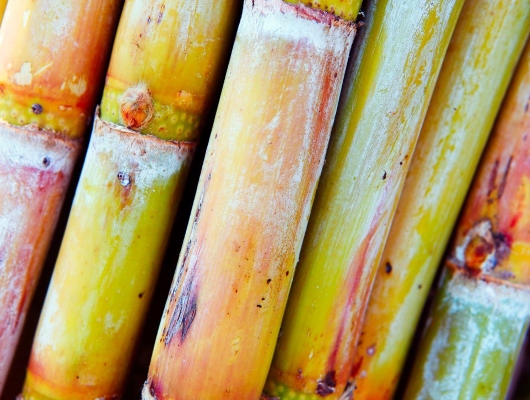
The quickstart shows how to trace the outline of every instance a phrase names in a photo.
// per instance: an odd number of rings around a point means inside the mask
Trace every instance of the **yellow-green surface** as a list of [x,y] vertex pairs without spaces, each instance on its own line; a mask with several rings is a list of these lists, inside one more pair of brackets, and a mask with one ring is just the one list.
[[418,143],[403,192],[380,265],[363,329],[363,338],[355,362],[359,364],[356,399],[377,399],[390,398],[396,387],[407,352],[429,289],[459,212],[513,71],[530,30],[530,3],[525,0],[468,0],[465,4],[446,57]]
[[404,399],[441,399],[482,400],[505,399],[507,394],[519,352],[527,331],[530,314],[530,292],[492,282],[485,282],[468,276],[460,272],[447,271],[434,303],[431,316],[422,340]]
[[148,307],[182,187],[191,158],[188,154],[192,148],[130,133],[126,134],[110,130],[99,120],[93,135],[44,307],[41,316],[32,351],[24,393],[25,398],[38,399],[72,400],[120,395],[141,324]]
[[388,0],[371,2],[361,37],[353,54],[353,59],[343,91],[343,98],[340,106],[310,220],[275,355],[265,393],[284,398],[278,388],[288,386],[300,399],[320,393],[330,399],[337,399],[342,395],[350,379],[354,348],[360,331],[361,319],[388,229],[431,93],[463,1],[419,1]]
[[345,20],[354,21],[357,17],[362,1],[358,0],[285,0],[286,2],[294,4],[303,4],[312,8],[322,10],[333,14]]
[[530,235],[528,231],[529,212],[530,144],[526,137],[530,132],[530,43],[526,48],[496,121],[496,125],[466,200],[445,263],[446,275],[434,306],[430,311],[426,331],[422,339],[409,384],[407,398],[433,398],[490,399],[505,398],[519,352],[530,318],[529,263],[528,252],[522,253],[529,247]]
[[[219,85],[234,33],[240,2],[236,0],[217,1],[197,0],[182,1],[130,0],[125,4],[113,51],[105,88],[101,119],[95,127],[52,281],[34,342],[24,395],[33,399],[91,399],[120,397],[134,347],[142,326],[178,203],[208,105],[216,102],[214,89]],[[122,122],[117,114],[125,102],[138,121],[150,106],[155,105],[153,118],[145,123],[141,132],[159,136],[143,135],[112,122]],[[135,103],[134,98],[142,99],[143,103]],[[123,99],[119,91],[127,93]]]
[[212,97],[222,81],[238,17],[241,11],[242,0],[207,1],[203,0],[129,0],[126,4],[121,18],[108,72],[102,102],[101,119],[126,126],[120,112],[124,93],[139,84],[147,86],[154,110],[154,116],[139,128],[129,127],[145,134],[150,134],[165,139],[194,141],[199,138],[205,115],[209,108],[216,101]]
[[86,2],[73,2],[65,0],[49,1],[18,0],[10,1],[6,9],[0,30],[0,119],[19,126],[34,124],[42,129],[52,130],[77,139],[85,134],[93,115],[97,96],[100,92],[106,63],[122,4],[122,0],[101,0]]

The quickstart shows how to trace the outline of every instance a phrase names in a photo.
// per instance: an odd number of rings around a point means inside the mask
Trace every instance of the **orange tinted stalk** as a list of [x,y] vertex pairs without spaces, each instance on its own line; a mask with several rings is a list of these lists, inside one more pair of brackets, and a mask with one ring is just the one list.
[[322,167],[355,25],[331,14],[302,5],[289,4],[279,0],[246,0],[239,27],[183,247],[150,365],[149,375],[142,394],[145,399],[259,399],[269,368],[317,183]]
[[82,140],[91,119],[104,76],[104,71],[121,5],[119,0],[96,0],[88,2],[15,0],[8,3],[0,31],[0,176],[0,294],[0,392],[3,386],[45,256],[70,179],[75,160],[82,146]]
[[423,307],[480,158],[518,59],[530,30],[530,4],[525,0],[467,0],[464,6],[445,59],[414,155],[404,189],[381,261],[363,328],[363,338],[356,357],[358,366],[356,398],[363,400],[391,399],[397,386]]
[[447,258],[445,275],[429,318],[414,366],[405,398],[433,399],[500,399],[506,397],[518,355],[530,321],[530,233],[528,229],[530,220],[530,47],[528,43],[501,110],[496,125],[457,226],[454,239]]
[[96,119],[84,166],[35,338],[23,394],[24,398],[36,400],[114,399],[123,395],[130,364],[153,293],[172,224],[202,128],[212,104],[217,103],[217,91],[224,75],[241,3],[233,0],[128,0],[124,7],[113,49],[101,106],[101,117]]

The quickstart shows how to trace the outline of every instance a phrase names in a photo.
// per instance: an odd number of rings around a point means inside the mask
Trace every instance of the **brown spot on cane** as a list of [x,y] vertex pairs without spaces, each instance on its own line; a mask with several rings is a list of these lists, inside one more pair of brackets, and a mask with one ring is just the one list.
[[335,392],[336,382],[335,371],[333,370],[327,372],[326,376],[322,379],[317,381],[317,387],[315,393],[320,396],[324,397],[332,394]]
[[488,189],[488,195],[489,197],[496,187],[496,180],[498,172],[499,165],[499,161],[498,159],[494,161],[493,167],[489,178]]
[[499,186],[497,198],[500,199],[502,196],[504,192],[507,180],[507,177],[510,171],[511,166],[513,159],[512,155],[510,156],[507,163]]
[[481,269],[482,264],[486,261],[487,257],[492,253],[494,249],[494,245],[490,242],[483,238],[478,236],[471,239],[468,245],[465,250],[465,262],[467,267],[473,269]]
[[178,299],[174,310],[171,316],[165,336],[164,342],[167,346],[176,334],[180,332],[180,337],[182,342],[184,341],[195,318],[197,311],[197,295],[194,289],[193,278],[193,273],[190,279],[184,283],[183,289]]
[[122,121],[127,128],[135,130],[139,130],[146,126],[152,118],[154,114],[154,105],[150,90],[147,87],[146,83],[140,83],[131,87],[125,91],[122,97],[120,107],[120,114]]
[[491,271],[497,266],[499,262],[507,257],[511,250],[511,241],[504,233],[493,231],[492,224],[489,219],[481,219],[470,229],[464,237],[461,245],[456,247],[455,260],[457,265],[467,270],[470,274],[475,275],[485,272]]

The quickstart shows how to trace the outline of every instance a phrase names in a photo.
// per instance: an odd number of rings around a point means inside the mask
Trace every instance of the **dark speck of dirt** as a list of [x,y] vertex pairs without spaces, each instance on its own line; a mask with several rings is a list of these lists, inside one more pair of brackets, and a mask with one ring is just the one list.
[[258,308],[262,308],[262,307],[259,303],[257,306]]
[[41,104],[36,103],[31,106],[31,109],[33,113],[38,115],[42,113],[43,112],[43,108]]
[[388,261],[385,266],[385,271],[388,275],[389,274],[391,273],[393,269],[391,264]]
[[289,276],[289,271],[286,271],[286,276]]
[[387,172],[385,170],[382,177],[383,180],[385,180],[387,176]]
[[144,292],[142,292],[138,294],[138,298],[142,299],[141,298],[143,297],[144,293]]
[[270,284],[271,280],[272,279],[267,279],[267,284]]
[[125,187],[126,186],[128,186],[131,182],[131,180],[130,175],[122,171],[119,171],[117,175],[118,180],[119,180],[121,185]]
[[42,164],[44,167],[48,167],[51,163],[51,161],[49,157],[44,157],[42,160]]
[[318,381],[316,390],[316,394],[324,397],[334,393],[336,384],[335,371],[329,371],[326,375],[324,379]]

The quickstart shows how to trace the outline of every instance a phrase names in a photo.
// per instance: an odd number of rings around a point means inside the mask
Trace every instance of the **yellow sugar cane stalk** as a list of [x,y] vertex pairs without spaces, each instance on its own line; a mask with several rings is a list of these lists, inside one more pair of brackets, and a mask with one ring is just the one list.
[[309,226],[266,389],[267,394],[284,399],[350,398],[352,392],[351,375],[354,352],[371,286],[410,159],[445,52],[463,1],[417,1],[389,0],[369,2],[364,36],[353,53],[356,58],[349,69],[345,87],[346,94],[339,110]]
[[4,385],[7,373],[56,223],[76,158],[102,86],[105,68],[121,5],[120,0],[98,0],[85,3],[60,0],[17,0],[9,2],[0,32],[0,296],[0,393]]
[[[278,0],[246,0],[244,9],[208,148],[188,229],[152,357],[148,378],[142,394],[143,399],[259,399],[266,379],[314,194],[322,166],[355,27],[353,22],[301,4],[291,4]],[[351,1],[352,17],[357,16],[359,1]]]
[[7,1],[9,0],[0,0],[0,22],[2,21],[7,4]]
[[399,379],[404,361],[431,284],[464,199],[514,68],[530,29],[530,2],[519,0],[467,0],[464,6],[448,51],[418,143],[385,250],[382,257],[363,329],[363,336],[356,358],[358,366],[356,399],[380,399],[391,398]]
[[102,102],[101,119],[97,118],[63,241],[35,338],[23,394],[23,399],[113,399],[121,396],[133,352],[152,294],[176,209],[205,117],[225,68],[240,9],[238,1],[180,0],[128,0],[125,5],[114,45]]
[[528,229],[530,222],[530,104],[530,42],[525,50],[499,115],[496,125],[457,226],[446,264],[445,277],[435,301],[413,370],[405,399],[502,399],[506,396],[519,351],[530,320],[530,233]]

